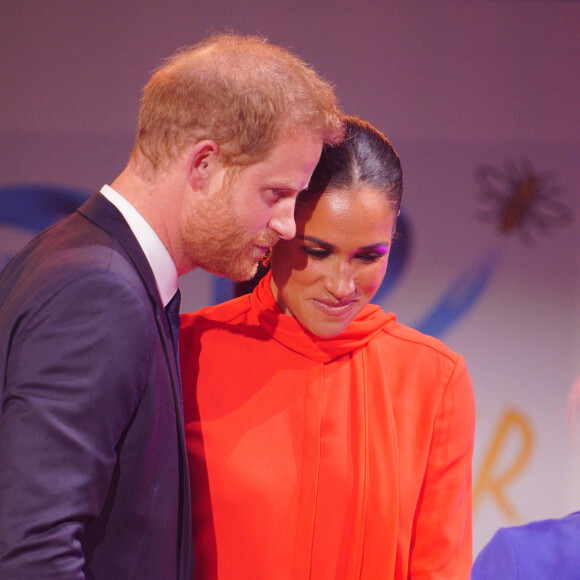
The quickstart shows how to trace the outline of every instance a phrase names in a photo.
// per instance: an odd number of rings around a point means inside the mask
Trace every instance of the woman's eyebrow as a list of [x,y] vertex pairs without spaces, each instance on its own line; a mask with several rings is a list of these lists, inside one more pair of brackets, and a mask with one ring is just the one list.
[[335,248],[337,247],[330,243],[320,239],[313,236],[306,236],[298,235],[295,237],[302,240],[311,242],[325,247],[329,249],[337,249]]
[[382,241],[366,246],[362,247],[359,249],[364,251],[368,250],[377,250],[386,252],[391,244],[388,242]]

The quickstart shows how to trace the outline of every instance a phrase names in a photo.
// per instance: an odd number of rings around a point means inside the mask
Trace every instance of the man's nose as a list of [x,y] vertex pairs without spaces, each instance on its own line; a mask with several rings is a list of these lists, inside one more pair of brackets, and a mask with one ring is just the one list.
[[269,228],[278,234],[281,239],[288,240],[294,238],[296,231],[296,226],[294,216],[296,197],[281,199],[276,205],[276,211],[269,223]]

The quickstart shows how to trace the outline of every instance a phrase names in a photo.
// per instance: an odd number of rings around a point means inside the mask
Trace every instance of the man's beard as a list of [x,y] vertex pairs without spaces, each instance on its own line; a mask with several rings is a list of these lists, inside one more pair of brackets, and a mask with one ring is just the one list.
[[256,256],[256,246],[271,247],[280,239],[272,230],[265,231],[250,239],[234,209],[232,188],[235,184],[225,187],[200,206],[193,208],[184,226],[183,241],[185,252],[196,268],[200,267],[211,273],[238,281],[250,280],[256,272],[260,256]]

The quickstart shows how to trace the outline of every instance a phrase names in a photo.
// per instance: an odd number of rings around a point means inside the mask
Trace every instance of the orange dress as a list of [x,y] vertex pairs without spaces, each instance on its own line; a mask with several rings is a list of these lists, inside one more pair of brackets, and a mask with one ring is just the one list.
[[397,323],[394,315],[369,304],[338,338],[318,338],[305,331],[295,319],[282,313],[274,301],[268,274],[252,294],[181,317],[180,350],[188,453],[191,483],[196,578],[271,580],[292,579],[468,579],[471,562],[471,464],[475,418],[472,386],[463,359],[440,342]]

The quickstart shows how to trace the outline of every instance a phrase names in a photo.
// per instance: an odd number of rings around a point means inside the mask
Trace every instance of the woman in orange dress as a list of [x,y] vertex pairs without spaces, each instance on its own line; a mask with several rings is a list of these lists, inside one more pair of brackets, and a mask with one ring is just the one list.
[[365,122],[349,116],[345,141],[341,145],[325,148],[307,191],[300,194],[295,213],[297,234],[293,240],[279,242],[272,251],[271,269],[251,294],[182,317],[180,348],[188,454],[192,489],[196,578],[230,579],[468,579],[471,562],[471,464],[474,429],[473,391],[463,358],[437,340],[402,325],[370,301],[384,278],[402,193],[400,161],[385,136]]

